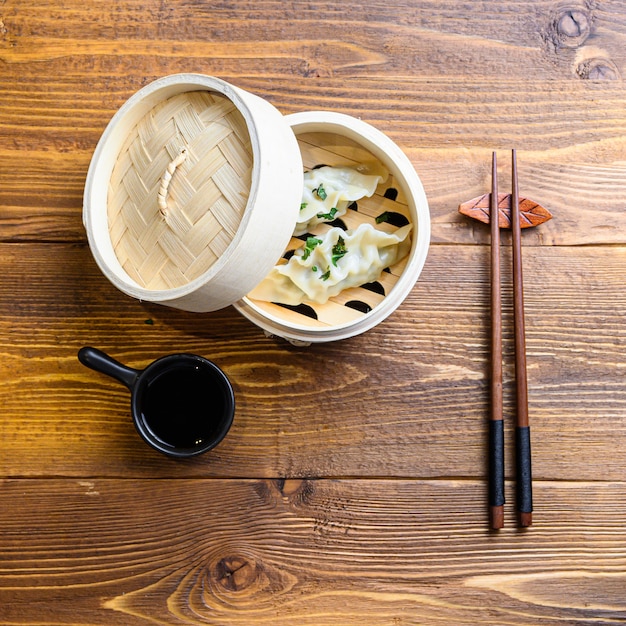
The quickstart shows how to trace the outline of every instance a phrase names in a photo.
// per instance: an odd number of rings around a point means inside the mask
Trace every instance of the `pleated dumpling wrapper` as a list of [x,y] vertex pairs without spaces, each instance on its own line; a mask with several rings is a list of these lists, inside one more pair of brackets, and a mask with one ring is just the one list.
[[295,306],[307,301],[322,304],[345,289],[359,286],[377,279],[384,269],[396,263],[408,254],[411,244],[410,238],[411,224],[402,227],[393,233],[380,232],[370,224],[362,223],[357,229],[345,231],[339,227],[332,228],[323,235],[308,237],[304,247],[298,249],[287,263],[275,266],[268,275],[248,296],[253,299]]
[[329,222],[344,215],[351,203],[365,197],[370,197],[375,193],[377,186],[388,178],[388,172],[376,164],[368,164],[355,167],[335,167],[325,166],[313,169],[304,173],[304,185],[302,201],[299,216],[294,232],[294,236],[299,236],[308,232],[320,223]]

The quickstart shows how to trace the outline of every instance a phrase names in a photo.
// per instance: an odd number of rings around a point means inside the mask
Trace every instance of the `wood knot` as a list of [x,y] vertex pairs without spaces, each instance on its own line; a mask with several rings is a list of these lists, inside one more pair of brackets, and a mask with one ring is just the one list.
[[291,504],[296,506],[305,505],[309,503],[314,492],[314,485],[312,481],[305,479],[277,479],[274,484],[283,499]]
[[221,554],[215,554],[204,571],[204,575],[188,579],[194,585],[185,595],[190,598],[201,600],[194,605],[194,614],[203,614],[217,603],[227,604],[230,609],[237,605],[248,607],[253,604],[259,609],[266,607],[275,607],[277,596],[290,592],[298,582],[298,578],[284,567],[277,567],[248,552],[244,549],[225,552],[220,550]]
[[259,567],[255,562],[245,557],[236,555],[223,558],[216,564],[214,575],[215,581],[224,589],[231,592],[241,591],[252,586],[259,577]]
[[553,45],[555,49],[564,48],[576,48],[582,45],[591,34],[593,22],[593,17],[591,13],[584,8],[576,7],[567,7],[559,10],[552,18],[545,33],[545,37],[549,44]]
[[254,486],[254,490],[264,506],[285,510],[299,511],[311,505],[315,492],[315,486],[314,481],[306,479],[290,478],[288,479],[282,478],[276,479],[269,479],[257,482]]
[[302,75],[306,78],[333,78],[333,70],[329,68],[322,65],[311,65],[307,60],[301,64],[300,71]]
[[578,9],[569,9],[562,12],[556,24],[556,29],[564,44],[569,47],[577,47],[581,43],[588,38],[591,30],[591,21],[586,12]]
[[579,60],[574,71],[581,79],[594,81],[603,80],[619,80],[620,75],[616,65],[610,59],[603,57],[593,57]]

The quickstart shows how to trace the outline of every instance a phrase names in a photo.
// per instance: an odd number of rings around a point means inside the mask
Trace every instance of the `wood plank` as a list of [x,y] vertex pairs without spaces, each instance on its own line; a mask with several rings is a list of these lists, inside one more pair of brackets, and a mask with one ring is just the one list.
[[[402,306],[377,328],[347,341],[302,348],[264,338],[262,332],[231,309],[201,316],[136,301],[118,292],[99,272],[85,246],[42,244],[0,245],[0,344],[2,348],[0,400],[5,417],[0,424],[0,474],[7,476],[81,475],[122,476],[482,476],[484,472],[485,421],[487,416],[488,249],[481,246],[433,246],[420,281]],[[623,480],[623,459],[606,451],[626,447],[626,398],[623,382],[626,301],[623,286],[626,258],[622,247],[525,247],[527,338],[530,413],[533,431],[534,469],[537,479]],[[163,354],[179,351],[200,353],[221,365],[235,386],[237,408],[234,426],[225,441],[207,456],[184,464],[168,460],[142,445],[129,422],[129,393],[116,382],[80,366],[75,356],[79,348],[90,343],[139,369]],[[509,247],[504,247],[505,406],[512,412],[512,324]],[[507,468],[512,460],[512,439],[507,435]]]
[[[308,51],[317,63],[297,66],[293,69],[323,72],[331,69],[370,72],[373,64],[405,72],[429,71],[444,74],[464,68],[467,74],[500,74],[507,60],[515,67],[537,77],[560,70],[575,58],[575,50],[592,34],[601,40],[619,68],[624,59],[623,40],[624,7],[618,3],[609,9],[588,3],[579,7],[579,34],[558,25],[570,7],[529,0],[508,4],[491,1],[470,12],[463,13],[456,2],[431,0],[417,4],[404,0],[396,1],[393,12],[385,2],[371,0],[365,4],[355,1],[344,1],[340,9],[332,2],[320,2],[312,5],[297,1],[286,7],[281,1],[239,2],[235,5],[206,7],[186,4],[178,11],[175,6],[158,8],[123,1],[115,9],[105,6],[90,7],[73,0],[46,12],[38,10],[38,2],[9,2],[4,5],[2,51],[9,62],[47,61],[69,53],[64,42],[69,39],[75,44],[70,54],[81,56],[92,50],[103,56],[153,56],[176,60],[220,57],[234,65],[244,60],[271,58],[275,68],[282,58],[289,57],[289,42],[299,44],[301,57]],[[353,49],[355,41],[360,43],[366,59],[333,54],[333,48]],[[474,49],[483,50],[481,55],[470,54]],[[282,50],[275,45],[284,41]]]
[[[96,142],[119,105],[153,78],[181,71],[197,71],[220,76],[271,101],[284,113],[325,108],[357,116],[383,129],[406,151],[423,180],[431,204],[434,242],[485,243],[484,229],[471,229],[456,213],[458,204],[488,190],[489,153],[493,149],[519,149],[521,190],[554,212],[555,219],[528,237],[528,243],[566,245],[625,242],[626,149],[621,72],[626,62],[625,8],[618,3],[607,9],[591,3],[579,8],[582,33],[575,37],[554,29],[570,8],[549,2],[486,3],[462,18],[455,2],[397,2],[392,13],[385,2],[344,2],[340,11],[330,2],[311,8],[306,3],[240,2],[234,8],[185,5],[181,10],[154,9],[139,3],[92,7],[73,0],[43,11],[35,0],[7,1],[1,6],[0,57],[3,62],[0,91],[0,241],[85,241],[80,216],[83,183]],[[593,61],[615,69],[592,81],[581,71]]]
[[[562,149],[522,151],[518,153],[520,186],[524,193],[553,212],[553,219],[539,227],[525,233],[525,245],[626,244],[626,142],[623,138]],[[0,150],[0,241],[64,241],[85,242],[86,238],[82,222],[82,197],[85,180],[92,150],[76,150],[69,154],[52,149],[48,152]],[[488,243],[488,229],[458,214],[459,204],[489,190],[490,139],[485,136],[471,152],[464,148],[433,149],[416,147],[411,136],[396,136],[421,178],[428,198],[432,222],[432,242],[437,243]],[[510,185],[509,153],[500,151],[502,187]],[[392,127],[387,129],[392,137],[401,134]],[[91,142],[94,148],[98,138],[94,132]]]
[[0,622],[7,623],[139,624],[143,623],[282,624],[314,625],[333,624],[502,624],[539,626],[562,622],[573,625],[621,623],[626,607],[623,591],[626,578],[625,483],[536,483],[536,496],[541,505],[534,528],[518,532],[508,504],[504,530],[494,534],[487,529],[484,485],[473,481],[277,480],[110,480],[80,478],[76,480],[7,480],[0,484],[0,526],[3,530],[0,559]]

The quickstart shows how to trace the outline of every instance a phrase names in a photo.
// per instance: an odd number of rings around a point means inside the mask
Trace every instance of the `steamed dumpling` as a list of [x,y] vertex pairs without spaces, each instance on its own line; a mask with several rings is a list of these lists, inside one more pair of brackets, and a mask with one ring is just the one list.
[[335,167],[325,166],[305,172],[304,177],[304,188],[300,212],[294,233],[295,237],[304,234],[320,223],[329,222],[345,214],[350,203],[373,195],[379,183],[385,181],[387,177],[387,172],[378,167],[376,171],[363,166],[359,169],[348,167]]
[[286,264],[275,266],[270,273],[248,296],[254,299],[291,305],[297,305],[307,301],[322,304],[345,289],[359,286],[377,279],[383,269],[396,263],[408,254],[411,245],[409,236],[412,226],[407,225],[390,234],[377,230],[371,224],[363,223],[355,231],[345,231],[340,228],[332,228],[321,237],[309,237],[304,247],[299,248]]

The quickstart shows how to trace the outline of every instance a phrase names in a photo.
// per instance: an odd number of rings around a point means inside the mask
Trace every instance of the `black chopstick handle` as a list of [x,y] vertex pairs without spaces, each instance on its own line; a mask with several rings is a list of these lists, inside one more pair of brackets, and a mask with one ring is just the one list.
[[516,427],[516,459],[517,481],[517,509],[520,514],[531,514],[533,509],[532,486],[531,451],[530,427]]
[[504,458],[504,422],[501,420],[491,420],[489,423],[489,505],[495,507],[504,505],[505,501],[505,494],[504,485],[505,481]]

